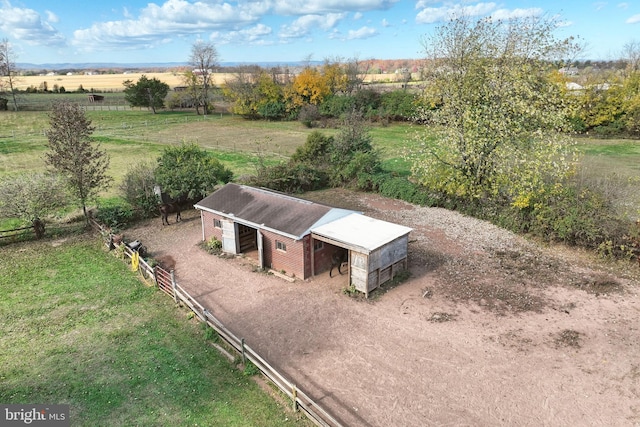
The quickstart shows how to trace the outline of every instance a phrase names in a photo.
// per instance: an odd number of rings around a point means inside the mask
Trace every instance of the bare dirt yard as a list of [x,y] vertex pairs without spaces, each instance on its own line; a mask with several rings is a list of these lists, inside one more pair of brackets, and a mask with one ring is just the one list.
[[126,238],[141,239],[154,256],[174,263],[178,282],[239,336],[338,419],[348,426],[420,426],[453,425],[480,426],[640,426],[640,290],[637,264],[606,266],[578,251],[555,247],[542,247],[489,224],[442,209],[419,207],[373,195],[339,190],[315,193],[304,196],[336,206],[356,209],[374,217],[413,227],[410,237],[409,279],[375,293],[370,299],[348,297],[344,276],[329,278],[326,274],[307,281],[290,282],[255,270],[253,261],[242,257],[227,259],[209,255],[198,246],[202,235],[199,214],[194,211],[186,212],[182,223],[162,227],[159,217],[126,232]]

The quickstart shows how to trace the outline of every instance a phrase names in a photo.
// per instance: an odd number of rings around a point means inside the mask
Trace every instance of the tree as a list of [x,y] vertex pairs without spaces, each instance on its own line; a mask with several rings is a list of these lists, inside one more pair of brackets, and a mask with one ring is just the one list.
[[231,111],[236,114],[249,118],[261,117],[269,120],[280,119],[285,115],[286,109],[283,86],[277,80],[277,74],[268,72],[260,67],[245,68],[236,73],[232,79],[226,81],[223,86],[223,93],[226,99],[232,101]]
[[175,199],[187,199],[191,200],[204,197],[214,190],[215,186],[220,183],[228,183],[234,174],[207,151],[205,151],[195,144],[182,144],[179,146],[166,148],[158,159],[158,166],[155,173],[157,182],[161,187],[163,192]]
[[5,91],[2,87],[6,85],[7,90],[11,95],[15,112],[18,108],[15,86],[16,82],[16,68],[14,60],[14,54],[8,39],[2,39],[0,42],[0,77],[3,79],[0,82],[0,90]]
[[623,57],[626,61],[627,64],[626,71],[631,74],[640,71],[640,41],[635,40],[631,40],[623,46]]
[[372,137],[365,122],[362,112],[355,110],[344,116],[343,122],[329,147],[329,155],[331,164],[330,177],[333,185],[353,184],[360,174],[373,174],[380,170],[380,161],[378,153],[372,147]]
[[330,88],[327,81],[321,73],[317,69],[309,67],[305,67],[295,78],[291,86],[289,96],[294,107],[298,108],[306,104],[320,105],[327,96],[331,94]]
[[134,165],[127,171],[119,188],[120,194],[130,205],[144,216],[150,216],[153,214],[157,214],[159,201],[154,189],[156,185],[155,172],[156,168],[155,164],[143,161]]
[[165,99],[169,90],[169,85],[156,78],[149,79],[143,74],[135,84],[130,79],[123,82],[125,89],[125,100],[133,107],[146,107],[151,109],[155,115],[157,108],[163,108]]
[[52,213],[57,209],[66,206],[68,202],[68,194],[66,190],[66,182],[59,175],[47,173],[25,173],[7,177],[0,182],[0,216],[20,219],[31,222],[35,229],[37,238],[41,238],[44,234],[44,223],[42,219],[45,215]]
[[45,132],[48,139],[48,150],[45,154],[45,163],[51,168],[67,178],[70,190],[81,206],[85,217],[88,223],[88,216],[86,206],[88,202],[97,196],[100,191],[107,189],[112,179],[107,173],[109,165],[109,158],[106,152],[101,150],[99,145],[93,145],[90,137],[94,130],[91,122],[77,104],[65,101],[55,103],[49,117],[50,128]]
[[571,171],[571,139],[561,132],[567,128],[568,109],[562,86],[549,78],[554,64],[570,55],[578,49],[573,39],[559,40],[552,35],[557,25],[554,20],[527,18],[500,21],[487,18],[472,22],[465,16],[438,28],[433,36],[425,40],[424,46],[428,56],[427,67],[428,85],[426,89],[428,104],[434,108],[423,110],[420,119],[430,125],[429,135],[420,139],[420,147],[410,154],[414,180],[432,189],[471,200],[484,197],[501,198],[524,207],[532,194],[543,190],[545,185],[557,181]]
[[207,115],[209,107],[209,91],[212,85],[212,80],[214,68],[218,66],[219,55],[215,46],[211,43],[206,43],[202,41],[197,41],[192,47],[189,62],[194,68],[193,75],[195,78],[193,81],[193,89],[196,94],[196,111],[199,115],[198,108],[199,104],[203,106],[203,114]]

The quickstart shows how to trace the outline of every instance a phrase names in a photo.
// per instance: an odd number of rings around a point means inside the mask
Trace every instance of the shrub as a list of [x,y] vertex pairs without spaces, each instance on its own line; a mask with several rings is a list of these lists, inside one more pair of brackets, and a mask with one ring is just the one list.
[[132,167],[127,171],[119,188],[120,194],[138,213],[141,218],[150,217],[158,213],[158,198],[154,191],[155,181],[154,172],[156,167],[152,164],[147,162],[140,162]]
[[214,236],[204,243],[204,248],[208,253],[216,255],[216,254],[220,254],[222,251],[222,241],[219,240]]
[[321,116],[316,105],[310,104],[306,104],[300,108],[298,115],[298,120],[306,126],[306,127],[311,128],[314,126],[315,122],[321,118]]
[[134,215],[133,211],[129,205],[122,201],[117,199],[107,199],[99,203],[97,212],[94,214],[97,221],[115,230],[121,229],[133,219]]
[[257,175],[246,178],[246,183],[250,185],[269,188],[278,191],[289,193],[298,193],[306,191],[314,190],[326,187],[328,180],[326,174],[322,171],[307,163],[284,162],[273,166],[264,166],[259,169]]

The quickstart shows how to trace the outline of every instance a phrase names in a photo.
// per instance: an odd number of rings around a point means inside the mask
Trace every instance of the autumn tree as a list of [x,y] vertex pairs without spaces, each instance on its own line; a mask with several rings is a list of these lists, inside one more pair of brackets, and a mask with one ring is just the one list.
[[48,140],[48,150],[45,154],[45,163],[53,170],[66,177],[70,191],[82,207],[85,218],[88,222],[87,203],[98,195],[100,191],[107,189],[113,179],[107,175],[109,164],[109,158],[107,153],[101,150],[99,144],[95,145],[90,137],[94,130],[90,121],[78,105],[68,101],[56,102],[49,116],[50,128],[45,132]]
[[289,97],[293,106],[297,108],[307,104],[319,105],[331,92],[330,88],[327,81],[320,71],[315,68],[309,67],[305,67],[294,79],[289,91]]
[[53,213],[58,209],[67,205],[68,197],[65,180],[57,174],[39,173],[25,173],[4,177],[0,182],[0,216],[28,221],[33,225],[37,238],[41,238],[44,234],[44,216]]
[[571,139],[561,132],[566,129],[568,113],[561,87],[549,77],[553,62],[570,56],[576,47],[572,39],[560,40],[554,36],[556,21],[546,19],[528,18],[501,21],[488,18],[475,21],[463,16],[439,27],[433,36],[423,40],[427,57],[427,98],[433,108],[423,109],[420,120],[429,124],[429,136],[421,137],[419,147],[410,154],[413,176],[416,181],[434,190],[470,200],[488,197],[527,207],[532,196],[543,189],[546,184],[559,180],[571,171]]
[[259,67],[250,67],[241,70],[230,79],[225,82],[223,86],[223,94],[225,98],[232,102],[231,109],[233,113],[241,115],[248,118],[254,118],[261,117],[269,120],[282,118],[285,114],[287,110],[284,98],[284,86],[277,81],[277,75],[269,72]]
[[192,45],[191,52],[189,59],[189,64],[193,67],[191,83],[191,89],[195,96],[196,104],[196,111],[199,115],[199,106],[203,106],[203,114],[207,115],[209,108],[209,99],[210,93],[213,83],[213,78],[214,68],[218,66],[219,56],[217,49],[213,43],[206,43],[202,41],[198,41]]
[[133,107],[146,107],[151,109],[155,115],[156,109],[164,107],[164,102],[169,90],[169,85],[156,78],[149,78],[144,75],[142,75],[135,84],[130,79],[123,82],[125,88],[124,92],[126,101]]

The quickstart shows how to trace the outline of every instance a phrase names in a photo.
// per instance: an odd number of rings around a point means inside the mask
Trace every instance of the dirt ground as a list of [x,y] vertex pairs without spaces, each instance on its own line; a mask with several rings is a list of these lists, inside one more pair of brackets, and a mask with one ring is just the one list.
[[606,266],[577,251],[556,247],[542,247],[480,221],[441,209],[423,208],[373,195],[331,190],[306,196],[336,206],[360,210],[368,215],[415,228],[410,235],[409,280],[380,290],[368,300],[345,295],[345,276],[329,278],[327,274],[294,283],[255,270],[252,260],[241,257],[226,259],[210,255],[197,246],[203,236],[198,212],[183,212],[183,222],[162,227],[159,217],[124,233],[127,239],[141,239],[153,256],[175,264],[177,281],[228,327],[345,425],[354,426],[515,426],[640,426],[640,309],[638,265]]

